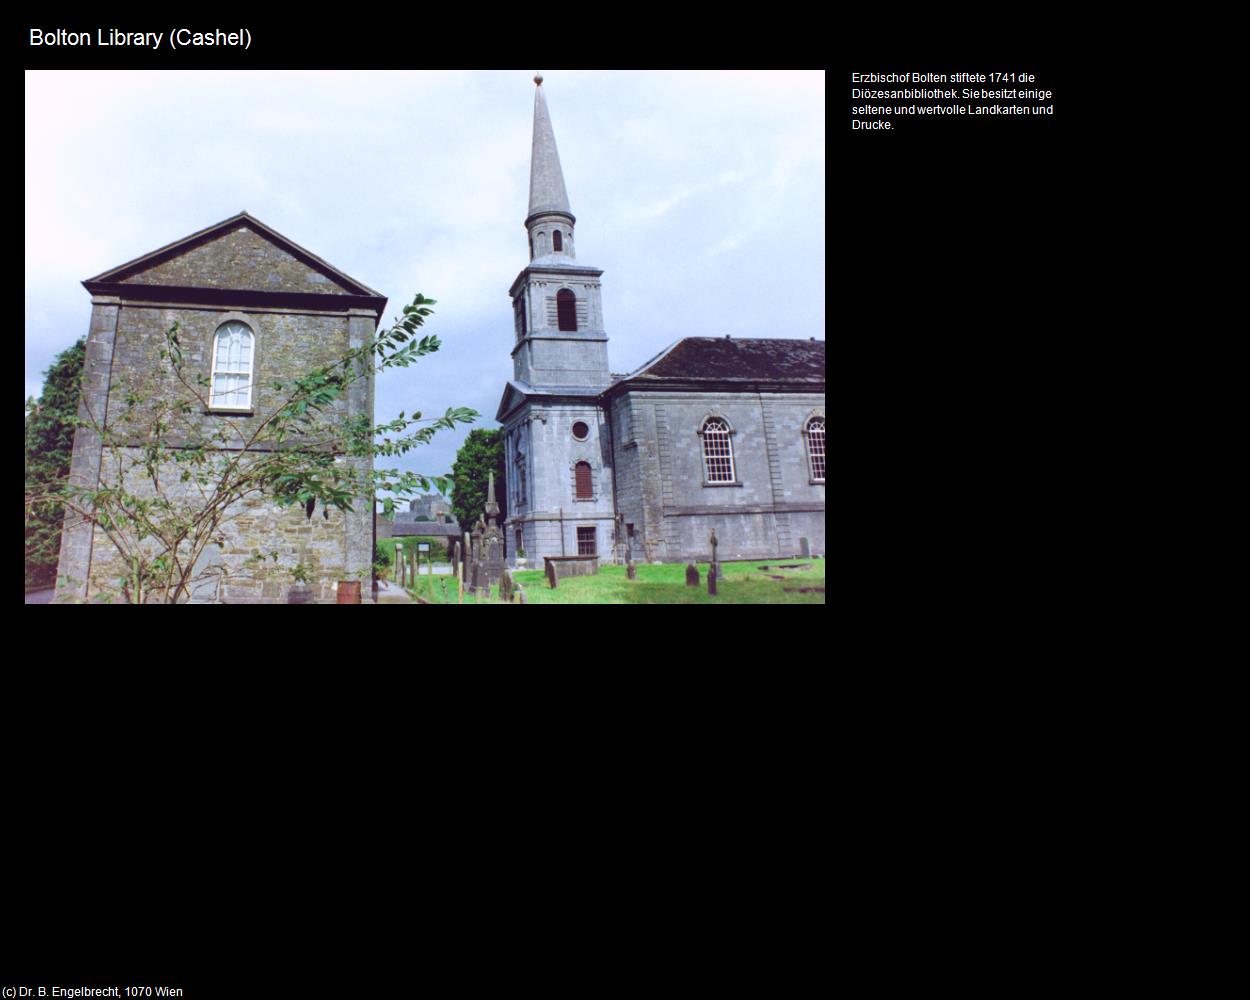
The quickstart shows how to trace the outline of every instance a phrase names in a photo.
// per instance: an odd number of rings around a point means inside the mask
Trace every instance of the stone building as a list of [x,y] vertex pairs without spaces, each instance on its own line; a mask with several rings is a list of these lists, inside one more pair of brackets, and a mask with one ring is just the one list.
[[[303,375],[372,339],[385,307],[385,298],[244,212],[82,283],[93,296],[81,409],[101,417],[114,411],[131,375],[165,367],[159,356],[169,327],[178,322],[180,343],[191,373],[209,378],[210,408],[197,415],[203,427],[227,418],[246,436],[281,402],[271,383]],[[373,549],[373,503],[358,503],[354,514],[335,510],[309,517],[300,505],[284,508],[249,499],[223,527],[224,546],[211,545],[199,564],[207,582],[196,588],[193,600],[235,603],[285,603],[292,567],[301,562],[312,567],[318,601],[334,601],[336,581],[364,578],[367,592]],[[67,518],[60,559],[56,600],[92,599],[121,575],[116,552],[99,530]],[[76,435],[70,478],[85,483],[105,482],[110,471],[99,436],[83,427]],[[341,412],[373,416],[373,381],[364,379],[351,385]],[[261,568],[247,562],[255,553],[278,550],[280,557]],[[351,459],[367,470],[370,459]]]
[[510,554],[523,549],[527,556],[594,554],[620,559],[628,535],[637,557],[657,562],[706,559],[710,532],[716,530],[721,559],[788,557],[803,551],[825,552],[824,341],[690,337],[678,342],[628,376],[613,376],[609,369],[599,269],[577,263],[572,214],[539,75],[534,114],[528,229],[530,261],[511,286],[515,335],[513,379],[506,386],[496,415],[504,430],[509,510],[505,531]]
[[407,513],[414,522],[419,517],[425,517],[432,521],[442,521],[452,515],[451,501],[439,494],[427,494],[414,498],[409,503],[409,509]]

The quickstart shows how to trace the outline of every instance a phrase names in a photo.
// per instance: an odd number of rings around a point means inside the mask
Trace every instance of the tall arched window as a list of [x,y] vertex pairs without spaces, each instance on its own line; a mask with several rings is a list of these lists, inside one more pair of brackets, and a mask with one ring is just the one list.
[[553,234],[553,250],[556,252],[563,252],[563,239],[561,231],[556,230]]
[[705,481],[709,483],[731,483],[736,481],[731,436],[728,424],[720,418],[708,418],[701,431],[703,456],[705,468]]
[[826,465],[825,456],[825,422],[823,417],[814,417],[808,421],[805,434],[812,481],[824,482]]
[[576,300],[573,292],[567,289],[561,289],[556,295],[557,303],[558,329],[562,331],[577,331]]
[[593,488],[591,467],[589,463],[584,461],[576,463],[575,469],[576,499],[593,499]]
[[250,409],[254,362],[254,335],[247,325],[238,321],[230,321],[219,327],[215,334],[212,357],[211,395],[210,400],[213,409]]

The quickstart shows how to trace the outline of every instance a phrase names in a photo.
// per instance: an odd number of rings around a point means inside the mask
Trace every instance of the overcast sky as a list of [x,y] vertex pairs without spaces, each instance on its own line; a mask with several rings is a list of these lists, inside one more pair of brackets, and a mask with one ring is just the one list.
[[[439,301],[424,331],[438,334],[445,346],[433,357],[379,379],[376,417],[380,423],[403,410],[437,414],[456,404],[480,411],[479,427],[491,427],[506,380],[512,377],[513,324],[507,290],[528,259],[526,230],[534,87],[532,72],[27,72],[25,83],[26,396],[39,396],[44,371],[58,353],[87,333],[91,299],[80,282],[245,210],[272,228],[389,298],[385,322],[419,291]],[[603,301],[611,370],[628,373],[684,336],[825,338],[825,112],[823,72],[543,71],[545,90],[576,226],[578,264],[603,268]],[[410,454],[403,467],[430,474],[448,473],[468,427]]]

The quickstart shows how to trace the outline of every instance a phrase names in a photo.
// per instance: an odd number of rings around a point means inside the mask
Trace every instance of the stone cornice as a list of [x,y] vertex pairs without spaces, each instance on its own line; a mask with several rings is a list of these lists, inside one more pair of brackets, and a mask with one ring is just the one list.
[[155,285],[145,285],[87,280],[82,284],[94,296],[116,298],[120,304],[135,303],[152,303],[193,308],[197,305],[257,309],[290,309],[343,314],[366,312],[375,318],[375,324],[380,322],[388,299],[380,296],[329,294]]

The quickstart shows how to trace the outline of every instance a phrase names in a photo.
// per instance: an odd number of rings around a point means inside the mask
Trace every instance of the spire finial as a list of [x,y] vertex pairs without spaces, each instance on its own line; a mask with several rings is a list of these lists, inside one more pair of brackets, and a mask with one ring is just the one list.
[[536,71],[536,74],[534,78],[535,85],[541,86],[543,79],[541,71]]
[[571,216],[554,135],[544,92],[541,85],[542,73],[537,71],[534,79],[537,84],[534,101],[534,125],[531,163],[529,217],[544,213],[556,212]]

